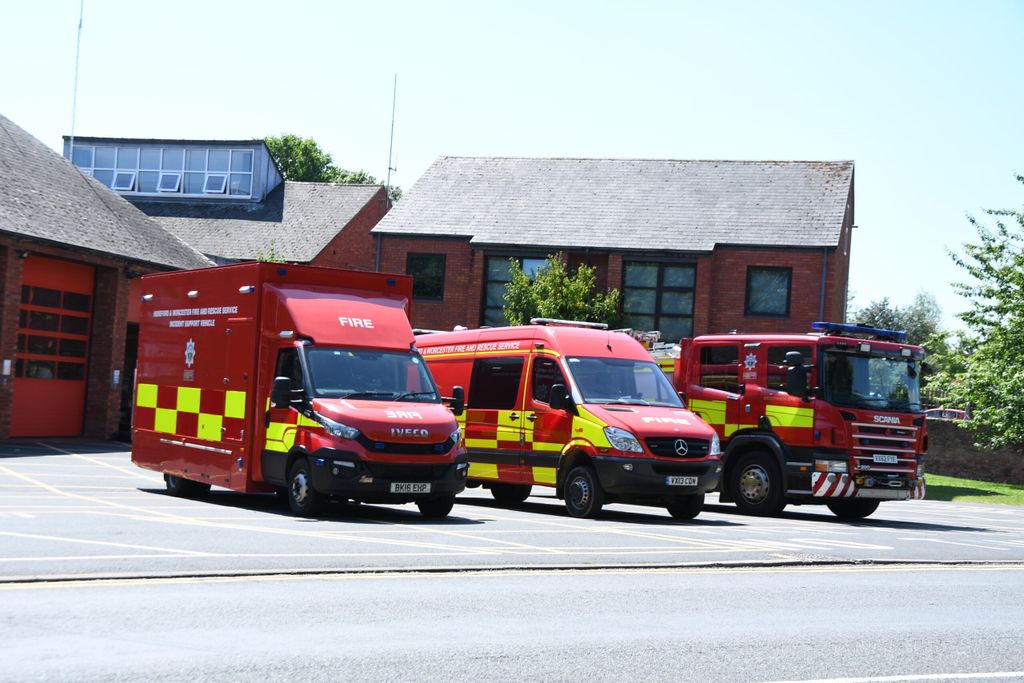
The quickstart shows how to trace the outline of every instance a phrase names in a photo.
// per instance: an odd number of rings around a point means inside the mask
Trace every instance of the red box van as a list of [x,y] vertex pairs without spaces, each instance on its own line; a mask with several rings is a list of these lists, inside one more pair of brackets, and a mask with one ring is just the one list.
[[[169,492],[178,496],[202,493],[213,484],[242,492],[280,492],[296,514],[313,515],[329,496],[365,502],[416,503],[424,517],[444,517],[451,511],[455,495],[465,488],[468,464],[455,414],[443,402],[426,365],[415,348],[407,314],[412,279],[405,276],[265,263],[251,263],[144,276],[131,460],[139,466],[162,472]],[[460,400],[452,400],[454,412],[461,412]]]
[[499,502],[512,505],[526,500],[533,485],[552,486],[574,517],[595,517],[605,503],[616,501],[665,506],[674,517],[688,519],[700,514],[705,493],[716,486],[720,477],[719,440],[714,430],[683,406],[676,392],[642,345],[626,334],[559,321],[536,320],[534,325],[423,334],[415,341],[443,391],[451,391],[457,386],[468,386],[467,408],[461,419],[470,460],[470,485],[485,485]]

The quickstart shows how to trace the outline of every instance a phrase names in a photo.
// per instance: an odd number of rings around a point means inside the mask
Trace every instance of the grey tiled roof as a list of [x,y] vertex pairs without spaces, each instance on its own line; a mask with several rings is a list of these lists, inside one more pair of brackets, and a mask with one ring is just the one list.
[[285,260],[303,263],[311,261],[366,205],[382,187],[375,185],[345,185],[285,181],[269,193],[262,203],[164,202],[133,198],[136,206],[186,242],[205,254],[236,260],[249,260],[273,254]]
[[374,233],[416,235],[470,236],[472,243],[551,247],[585,247],[622,250],[709,251],[717,245],[837,246],[853,176],[853,161],[716,161],[471,157],[439,157],[375,228]]
[[0,114],[0,231],[25,237],[116,256],[134,261],[178,268],[208,267],[212,263],[195,250],[165,230],[118,195],[97,181],[86,176],[55,152]]

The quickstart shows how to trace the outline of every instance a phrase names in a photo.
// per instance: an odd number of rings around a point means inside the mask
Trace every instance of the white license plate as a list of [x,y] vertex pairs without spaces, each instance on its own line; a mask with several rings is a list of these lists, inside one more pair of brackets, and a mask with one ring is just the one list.
[[698,477],[694,476],[666,476],[666,484],[670,486],[698,486]]
[[390,491],[393,493],[405,493],[410,494],[431,493],[431,483],[417,483],[393,482],[390,486]]
[[898,456],[893,454],[873,454],[873,462],[879,464],[898,464]]

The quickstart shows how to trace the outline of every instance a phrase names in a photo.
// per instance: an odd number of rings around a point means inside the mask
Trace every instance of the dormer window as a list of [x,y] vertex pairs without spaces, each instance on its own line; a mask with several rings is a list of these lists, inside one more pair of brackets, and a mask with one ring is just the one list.
[[234,149],[227,147],[182,147],[99,145],[76,145],[73,151],[73,161],[82,171],[118,192],[138,195],[199,197],[213,195],[229,196],[233,198],[250,198],[253,192],[254,154],[253,149]]

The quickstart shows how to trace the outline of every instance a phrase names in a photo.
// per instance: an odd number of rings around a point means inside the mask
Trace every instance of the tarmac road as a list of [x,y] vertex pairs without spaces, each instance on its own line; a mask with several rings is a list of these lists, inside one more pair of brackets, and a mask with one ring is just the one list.
[[53,577],[168,576],[274,572],[519,567],[752,565],[765,564],[933,562],[1024,562],[1024,508],[926,501],[884,502],[873,516],[858,523],[841,522],[821,506],[790,507],[780,518],[747,517],[709,496],[705,511],[694,521],[676,521],[664,509],[610,504],[600,520],[570,518],[551,490],[538,487],[525,505],[515,510],[497,508],[487,491],[473,488],[460,497],[452,515],[446,520],[424,520],[413,506],[334,505],[319,519],[296,519],[270,495],[244,495],[216,488],[203,500],[177,499],[164,494],[161,476],[133,466],[126,446],[110,443],[65,442],[47,445],[9,442],[0,446],[0,581]]

